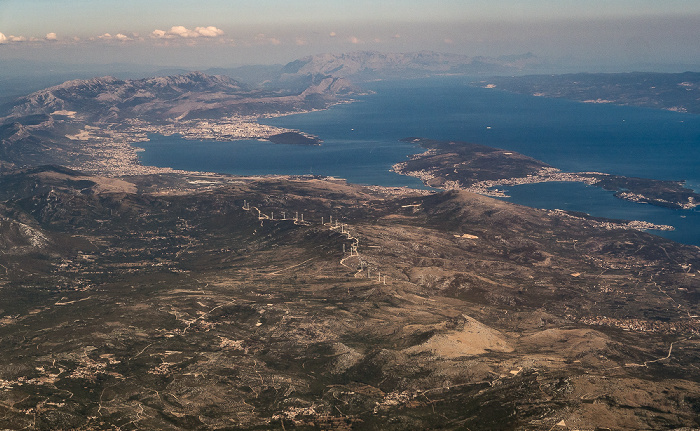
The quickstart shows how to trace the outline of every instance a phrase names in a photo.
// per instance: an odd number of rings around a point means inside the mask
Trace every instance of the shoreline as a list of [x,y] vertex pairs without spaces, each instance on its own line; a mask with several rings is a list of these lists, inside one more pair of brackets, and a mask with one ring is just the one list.
[[[154,124],[134,119],[128,120],[125,127],[113,128],[102,128],[86,125],[74,135],[65,135],[71,142],[80,142],[83,161],[67,167],[88,173],[113,177],[162,174],[201,175],[221,175],[217,173],[181,170],[165,167],[148,166],[141,163],[137,154],[144,150],[135,143],[150,141],[148,134],[154,133],[166,136],[178,135],[186,140],[230,141],[256,139],[267,140],[271,136],[282,133],[297,133],[303,136],[310,136],[302,131],[260,124],[261,119],[308,113],[322,110],[314,109],[262,115],[236,115],[215,120],[203,119]],[[533,173],[520,177],[502,178],[476,181],[466,186],[458,180],[447,180],[438,176],[434,169],[410,170],[408,166],[410,162],[438,155],[439,151],[433,147],[422,153],[411,156],[411,160],[394,164],[389,170],[399,174],[418,178],[427,186],[444,190],[457,189],[492,197],[507,198],[506,192],[497,188],[501,186],[512,186],[550,182],[578,182],[589,185],[599,186],[602,179],[612,177],[608,174],[597,172],[562,172],[557,168],[546,166]],[[635,202],[655,203],[645,195],[622,190],[614,195],[619,198]],[[641,221],[633,221],[626,228],[641,230],[673,230],[672,226],[656,225]],[[689,209],[698,205],[692,200],[686,204],[678,205],[684,209]],[[270,175],[259,178],[271,177],[284,178],[293,176]],[[511,158],[514,152],[501,152]],[[413,140],[419,144],[424,143],[420,140]]]
[[145,150],[133,144],[150,141],[148,134],[159,134],[163,136],[179,135],[184,140],[204,140],[222,142],[241,140],[261,140],[268,141],[271,136],[286,133],[295,133],[310,139],[318,138],[302,131],[261,124],[256,122],[262,118],[273,118],[290,115],[319,111],[316,109],[305,111],[300,110],[287,113],[241,116],[231,116],[216,120],[190,120],[176,123],[154,124],[134,119],[125,120],[126,127],[116,128],[102,128],[86,125],[76,133],[64,136],[72,143],[80,143],[80,152],[73,153],[88,159],[72,165],[68,164],[68,168],[84,171],[88,173],[112,177],[169,173],[191,173],[196,172],[143,165],[138,158],[138,153]]
[[[270,136],[287,133],[296,133],[304,137],[322,142],[319,138],[303,131],[261,124],[259,120],[323,111],[337,105],[355,103],[356,99],[344,99],[329,103],[325,108],[297,109],[287,112],[266,113],[257,115],[233,115],[216,119],[201,119],[169,121],[160,125],[132,118],[122,121],[127,126],[116,126],[107,123],[104,128],[81,123],[82,128],[75,133],[63,136],[71,143],[80,143],[79,151],[68,151],[76,159],[87,159],[75,164],[66,163],[66,167],[88,173],[110,177],[174,173],[191,174],[199,172],[143,165],[138,158],[138,153],[145,150],[133,144],[149,141],[148,134],[159,134],[165,136],[179,135],[186,140],[205,140],[223,142],[242,140],[258,140],[269,141]],[[70,115],[67,120],[75,118]]]
[[686,203],[672,202],[656,198],[651,198],[640,193],[634,193],[630,191],[623,191],[609,190],[600,184],[604,178],[614,177],[610,174],[595,172],[562,172],[555,168],[545,168],[537,174],[524,177],[507,178],[495,180],[482,180],[468,186],[463,185],[458,181],[445,181],[442,187],[430,184],[430,180],[440,179],[428,170],[414,171],[403,170],[402,162],[392,166],[392,172],[418,178],[427,186],[449,190],[453,189],[468,191],[490,197],[509,198],[505,191],[494,188],[500,186],[515,186],[556,182],[575,182],[597,187],[614,192],[614,197],[636,203],[645,203],[657,206],[687,210],[696,208],[700,203],[692,198]]
[[564,172],[543,162],[513,151],[508,151],[477,144],[448,141],[439,141],[422,138],[404,138],[404,142],[412,142],[426,148],[424,152],[411,156],[408,160],[394,164],[391,168],[392,172],[417,178],[427,186],[448,190],[452,189],[465,190],[487,196],[505,198],[510,197],[498,186],[513,186],[552,182],[577,182],[614,192],[616,198],[638,203],[644,203],[667,208],[689,210],[700,205],[700,195],[692,189],[685,187],[685,182],[620,176],[601,172]]
[[[89,133],[97,130],[88,126],[81,133],[80,140],[88,144],[82,148],[90,157],[91,161],[67,167],[95,175],[103,175],[109,177],[122,177],[146,175],[171,174],[205,177],[214,177],[229,176],[233,178],[258,180],[275,178],[288,180],[303,179],[304,176],[271,174],[258,176],[227,174],[211,172],[179,170],[167,167],[156,167],[142,164],[137,153],[144,150],[133,144],[148,141],[140,138],[148,133],[162,133],[165,129],[175,125],[137,127],[132,125],[129,129],[122,131],[112,130],[104,137],[94,136]],[[494,188],[500,186],[511,186],[552,182],[579,182],[589,185],[595,185],[600,181],[600,177],[608,174],[596,172],[567,173],[551,167],[542,168],[539,172],[522,177],[480,181],[465,187],[457,181],[445,181],[440,188],[430,183],[436,176],[429,171],[404,171],[407,162],[401,162],[393,165],[390,171],[403,175],[419,178],[427,186],[445,190],[462,190],[490,197],[507,198],[507,194],[503,191]],[[194,129],[196,133],[189,133],[190,140],[206,140],[223,141],[253,139],[262,139],[249,132],[264,130],[270,133],[286,129],[269,126],[259,129],[254,126],[261,126],[252,122],[251,117],[228,117],[218,124],[237,132],[234,139],[231,135],[218,135],[218,139],[213,139],[202,130]],[[658,230],[665,231],[675,230],[673,226],[655,224],[639,220],[626,220],[622,222],[609,222],[600,226],[610,229]],[[428,192],[408,187],[390,187],[374,185],[361,185],[377,189],[385,189],[391,193],[418,192]],[[413,159],[436,154],[436,150],[430,149],[423,153],[412,156]],[[320,178],[331,181],[346,180],[333,177]],[[180,134],[183,139],[188,139],[179,131],[173,130],[173,134]],[[246,129],[246,125],[254,125],[252,129]]]

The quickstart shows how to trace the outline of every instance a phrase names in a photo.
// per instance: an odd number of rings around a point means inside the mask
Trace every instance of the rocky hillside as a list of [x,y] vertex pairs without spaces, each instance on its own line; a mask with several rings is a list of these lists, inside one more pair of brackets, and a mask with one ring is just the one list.
[[51,114],[57,111],[78,111],[86,109],[99,110],[116,108],[121,109],[140,105],[157,100],[174,100],[195,92],[207,92],[223,94],[239,94],[244,90],[239,83],[227,77],[221,76],[208,76],[198,72],[194,72],[184,75],[134,80],[121,80],[109,76],[84,80],[73,80],[32,93],[20,99],[12,111],[16,115],[21,116],[40,112]]
[[122,80],[111,77],[104,77],[85,80],[74,80],[33,93],[18,100],[11,112],[12,118],[41,114],[51,114],[71,118],[79,118],[92,121],[111,122],[133,117],[152,120],[204,116],[210,116],[214,110],[220,115],[239,113],[247,114],[264,105],[277,110],[289,108],[293,105],[303,105],[309,95],[322,95],[330,97],[336,92],[342,91],[344,85],[336,79],[323,77],[312,82],[295,94],[290,92],[262,92],[258,90],[251,90],[229,77],[208,75],[198,72],[192,72],[184,75],[133,80]]
[[166,429],[170,430],[273,429],[397,429],[492,430],[697,429],[700,407],[699,278],[700,257],[697,248],[555,211],[536,210],[464,192],[426,195],[405,190],[355,186],[329,180],[245,179],[213,175],[128,177],[128,181],[94,177],[58,167],[44,167],[0,175],[0,418],[0,429]]

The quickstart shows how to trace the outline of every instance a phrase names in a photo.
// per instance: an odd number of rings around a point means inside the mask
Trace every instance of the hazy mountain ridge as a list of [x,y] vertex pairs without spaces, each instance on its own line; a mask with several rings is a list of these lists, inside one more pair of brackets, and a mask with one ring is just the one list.
[[481,74],[516,73],[541,62],[537,57],[531,54],[495,58],[487,57],[471,57],[463,55],[442,53],[427,51],[408,53],[384,53],[373,51],[360,51],[344,54],[334,54],[328,53],[305,57],[289,63],[282,68],[282,78],[286,75],[305,75],[322,74],[346,78],[356,81],[384,78],[407,78],[429,76],[440,74]]

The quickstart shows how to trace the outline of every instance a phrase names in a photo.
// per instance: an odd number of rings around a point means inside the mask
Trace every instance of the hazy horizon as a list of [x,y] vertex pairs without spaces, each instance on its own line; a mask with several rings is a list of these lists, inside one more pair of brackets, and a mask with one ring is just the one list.
[[307,55],[356,51],[403,52],[427,50],[471,56],[493,56],[532,53],[557,67],[586,71],[627,70],[638,64],[658,65],[659,69],[700,65],[700,46],[696,29],[700,27],[700,2],[673,0],[661,3],[652,1],[596,1],[586,2],[539,0],[526,3],[506,0],[488,2],[459,0],[424,2],[412,0],[382,2],[294,1],[270,0],[255,2],[213,0],[196,3],[158,0],[145,3],[128,0],[122,2],[70,0],[60,2],[43,0],[0,0],[0,60],[27,60],[76,64],[145,64],[162,67],[205,68],[263,64],[282,64]]

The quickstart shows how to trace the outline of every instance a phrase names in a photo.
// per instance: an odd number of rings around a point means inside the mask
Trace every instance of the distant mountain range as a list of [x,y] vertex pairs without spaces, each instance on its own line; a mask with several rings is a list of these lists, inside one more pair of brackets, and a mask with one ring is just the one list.
[[322,54],[303,58],[284,65],[247,67],[231,69],[214,69],[215,75],[199,72],[178,73],[170,76],[157,76],[140,79],[127,79],[107,76],[67,81],[15,99],[5,105],[4,117],[0,117],[0,159],[22,165],[35,162],[51,163],[47,149],[62,142],[71,147],[69,159],[83,150],[75,142],[97,136],[91,126],[109,132],[129,129],[151,130],[154,125],[169,125],[174,133],[182,133],[182,122],[197,120],[219,121],[225,117],[274,115],[325,108],[345,97],[362,91],[361,83],[369,80],[424,77],[444,75],[514,74],[536,65],[541,61],[532,54],[495,58],[465,56],[432,52],[402,53],[392,54],[362,51],[345,54]]
[[[426,76],[435,74],[454,73],[473,75],[488,75],[534,73],[546,66],[546,61],[531,54],[490,57],[479,56],[473,57],[427,51],[408,53],[383,53],[371,51],[360,51],[344,54],[318,54],[293,61],[287,64],[259,65],[250,65],[231,67],[199,68],[201,72],[210,75],[227,75],[252,87],[260,85],[271,88],[277,83],[285,82],[288,86],[295,76],[319,74],[350,78],[357,82],[368,79]],[[85,79],[107,75],[122,79],[137,79],[145,77],[183,75],[192,70],[178,67],[165,68],[161,66],[117,63],[113,64],[66,64],[15,59],[4,59],[0,74],[0,103],[8,102],[6,97],[14,97],[69,80],[78,78]]]
[[499,57],[467,56],[426,51],[407,53],[384,53],[373,51],[358,51],[349,53],[339,54],[326,53],[304,57],[283,65],[263,65],[206,69],[204,73],[227,75],[252,86],[292,88],[299,88],[308,83],[309,77],[328,76],[344,78],[356,84],[379,79],[401,79],[427,77],[439,75],[465,75],[470,76],[532,73],[544,65],[544,61],[531,53]]
[[369,51],[362,51],[343,54],[323,54],[305,57],[287,64],[282,69],[282,75],[306,75],[325,74],[357,81],[386,78],[409,78],[451,74],[466,75],[513,73],[520,72],[541,63],[540,59],[530,53],[524,55],[493,58],[489,57],[475,57],[426,51],[411,53],[384,53]]

